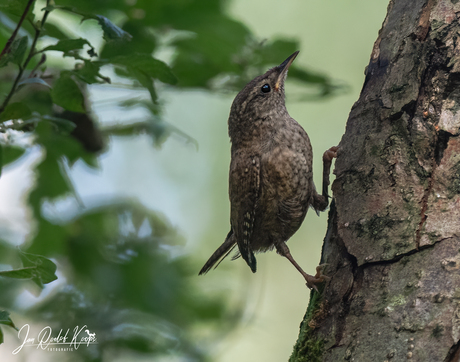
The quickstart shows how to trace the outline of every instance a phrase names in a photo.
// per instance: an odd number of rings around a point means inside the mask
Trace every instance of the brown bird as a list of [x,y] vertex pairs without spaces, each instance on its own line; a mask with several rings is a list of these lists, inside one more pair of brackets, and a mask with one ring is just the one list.
[[336,157],[337,147],[332,147],[323,154],[323,184],[322,195],[317,194],[312,177],[312,147],[308,136],[304,129],[289,115],[285,105],[285,96],[284,85],[288,70],[299,52],[297,51],[288,58],[280,65],[273,68],[249,82],[233,101],[228,122],[230,139],[232,144],[229,180],[229,194],[231,205],[231,228],[224,242],[209,259],[198,274],[204,274],[226,257],[237,244],[239,251],[235,258],[241,256],[255,273],[256,263],[255,252],[264,252],[275,247],[278,253],[288,259],[304,277],[308,287],[317,289],[316,284],[321,282],[326,278],[321,273],[321,267],[317,267],[316,276],[305,273],[292,256],[286,242],[300,227],[310,206],[318,212],[325,210],[328,204],[328,194],[329,176],[332,159]]

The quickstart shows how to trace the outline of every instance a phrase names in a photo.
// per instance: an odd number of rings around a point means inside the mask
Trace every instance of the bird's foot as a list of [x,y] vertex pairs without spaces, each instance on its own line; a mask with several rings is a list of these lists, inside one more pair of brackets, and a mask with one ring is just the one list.
[[309,289],[315,289],[316,292],[320,292],[318,290],[317,284],[330,280],[330,277],[326,276],[327,275],[322,274],[322,271],[327,264],[322,264],[316,267],[316,272],[315,276],[310,275],[305,273],[304,277],[307,283],[306,284]]
[[326,163],[331,163],[333,159],[337,157],[337,152],[339,148],[338,146],[333,146],[324,152],[323,157],[323,162]]

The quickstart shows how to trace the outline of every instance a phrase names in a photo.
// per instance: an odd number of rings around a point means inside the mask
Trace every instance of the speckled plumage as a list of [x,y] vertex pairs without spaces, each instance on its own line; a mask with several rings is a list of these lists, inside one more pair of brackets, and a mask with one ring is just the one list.
[[[288,113],[285,104],[284,82],[290,65],[298,53],[297,51],[279,66],[275,67],[248,83],[233,101],[228,122],[230,139],[232,144],[229,180],[229,194],[231,205],[231,229],[225,241],[202,268],[200,274],[205,273],[230,252],[236,244],[242,257],[254,273],[256,269],[255,252],[264,252],[275,247],[280,254],[287,257],[306,277],[308,287],[314,287],[314,283],[320,281],[320,273],[315,279],[302,271],[292,258],[285,242],[298,230],[304,219],[310,205],[318,211],[322,211],[328,206],[327,189],[326,184],[326,195],[320,195],[316,192],[312,177],[312,148],[307,133]],[[270,92],[264,92],[261,88],[269,84]],[[329,160],[327,176],[329,174],[330,162],[335,153]]]

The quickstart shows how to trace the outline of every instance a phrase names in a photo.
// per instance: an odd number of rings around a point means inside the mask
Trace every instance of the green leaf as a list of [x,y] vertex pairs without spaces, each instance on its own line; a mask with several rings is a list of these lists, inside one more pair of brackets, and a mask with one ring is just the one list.
[[117,56],[110,59],[112,63],[118,64],[135,68],[152,78],[158,79],[164,83],[173,84],[177,84],[177,79],[167,64],[146,54],[136,53],[123,56]]
[[18,83],[18,86],[30,84],[38,84],[51,88],[51,87],[47,82],[40,78],[35,77],[33,78],[28,78]]
[[130,136],[145,133],[151,136],[156,146],[161,146],[170,134],[173,133],[182,138],[188,143],[193,144],[198,151],[198,143],[195,139],[176,127],[156,117],[152,117],[143,122],[138,122],[126,125],[116,125],[104,128],[104,133],[116,136]]
[[132,39],[128,41],[123,39],[116,40],[105,43],[101,51],[101,58],[111,58],[117,55],[124,55],[139,52],[151,55],[154,52],[157,42],[156,36],[152,36],[152,31],[139,23],[139,20],[135,19],[129,19],[123,23],[123,30],[132,35]]
[[17,330],[18,330],[13,322],[10,317],[10,313],[8,311],[2,310],[0,312],[0,324],[8,326]]
[[59,130],[61,130],[65,133],[69,134],[76,128],[76,124],[73,122],[67,119],[62,118],[53,116],[44,115],[42,118],[43,119],[51,122],[57,126]]
[[329,78],[326,76],[320,74],[308,72],[302,69],[292,66],[289,70],[289,76],[290,78],[294,78],[298,80],[306,83],[321,84],[325,84],[329,82],[330,82]]
[[0,271],[0,276],[9,278],[18,279],[30,279],[36,283],[40,287],[57,279],[57,277],[55,274],[57,268],[55,264],[50,260],[42,256],[21,252],[20,256],[23,262],[24,266],[23,268],[14,269],[12,270]]
[[72,189],[66,174],[61,165],[62,156],[67,155],[71,158],[75,158],[74,151],[74,145],[77,141],[57,133],[49,122],[39,122],[35,130],[37,136],[36,143],[43,146],[45,153],[43,160],[37,166],[35,170],[37,175],[35,189],[29,194],[29,202],[36,214],[40,214],[42,200],[47,199],[53,199],[70,193]]
[[291,40],[279,39],[267,44],[263,44],[261,48],[259,53],[262,64],[271,66],[280,64],[281,62],[296,51],[300,49],[299,41],[295,40]]
[[84,59],[83,61],[84,63],[77,66],[75,70],[72,71],[76,76],[85,82],[89,84],[98,83],[100,82],[111,83],[110,77],[106,77],[100,74],[100,67],[108,63],[99,61],[92,61]]
[[143,71],[136,67],[132,67],[128,66],[127,68],[131,76],[138,80],[140,84],[148,90],[150,94],[152,102],[156,104],[158,97],[154,86],[154,82],[152,78],[144,72]]
[[[234,74],[238,74],[242,71],[242,67],[235,62],[235,58],[246,50],[244,47],[251,35],[248,29],[241,23],[230,19],[229,17],[222,14],[210,14],[202,11],[198,11],[192,16],[188,15],[189,26],[187,30],[194,32],[196,36],[192,38],[184,39],[179,38],[173,42],[176,48],[177,56],[174,61],[173,70],[179,80],[179,86],[190,87],[197,87],[209,88],[209,80],[217,76],[230,73]],[[178,29],[185,29],[181,27]]]
[[24,266],[35,269],[31,279],[39,286],[43,288],[43,284],[47,284],[57,279],[56,273],[57,267],[52,261],[42,256],[23,252],[22,251],[20,255],[23,262]]
[[115,125],[108,127],[104,129],[104,133],[111,135],[118,136],[128,136],[137,135],[141,133],[146,131],[147,127],[146,123],[144,122],[138,122],[134,123],[125,125]]
[[25,153],[25,149],[15,146],[8,146],[2,145],[2,152],[0,152],[1,159],[3,167],[9,164],[14,162],[18,159]]
[[61,225],[57,225],[52,223],[40,216],[36,215],[38,232],[28,250],[30,252],[34,253],[38,253],[48,255],[54,255],[58,254],[65,255],[68,251],[65,249],[69,246],[66,244],[66,238],[69,236],[65,229]]
[[58,197],[66,195],[72,191],[72,187],[67,174],[62,166],[62,158],[65,157],[72,163],[85,154],[81,144],[72,137],[58,133],[51,123],[40,121],[35,129],[36,138],[35,142],[44,148],[45,154],[42,161],[36,168],[37,177],[36,178],[36,186],[29,196],[29,201],[35,212],[40,213],[41,201],[45,199],[54,199]]
[[64,175],[60,163],[56,160],[49,156],[37,166],[36,170],[39,174],[37,187],[30,195],[31,200],[30,201],[33,207],[39,210],[41,206],[41,200],[48,198],[53,199],[62,196],[71,191],[71,189],[68,181],[66,175]]
[[65,197],[74,191],[63,164],[63,158],[66,157],[70,164],[74,163],[76,160],[81,159],[88,163],[89,159],[88,153],[84,151],[82,144],[74,138],[56,131],[51,122],[43,122],[39,122],[35,130],[36,135],[35,142],[43,147],[44,155],[42,162],[35,168],[36,178],[35,188],[30,194],[28,200],[33,212],[38,225],[38,231],[29,249],[29,252],[45,255],[60,253],[65,253],[67,248],[66,239],[69,236],[63,226],[49,221],[42,216],[42,206],[44,201],[48,201],[52,202],[61,197]]
[[45,25],[44,29],[42,30],[41,35],[45,35],[54,38],[61,40],[66,39],[68,39],[68,35],[63,32],[59,27],[51,23],[47,22]]
[[107,41],[120,39],[129,40],[133,37],[130,34],[123,30],[119,27],[111,22],[110,20],[105,17],[100,15],[96,15],[94,18],[97,20],[103,31],[104,35],[103,37]]
[[[46,11],[51,12],[55,10],[56,9],[61,9],[59,8],[65,9],[66,7],[57,6],[53,5],[49,5],[47,6],[42,8],[41,11]],[[71,11],[70,9],[69,11]]]
[[8,53],[3,55],[0,61],[0,67],[4,67],[10,62],[19,65],[21,64],[25,53],[27,49],[28,41],[28,36],[23,36],[23,37],[15,39],[11,45]]
[[5,277],[17,279],[31,279],[34,275],[34,268],[19,268],[21,269],[17,269],[2,271],[0,271],[0,275],[1,277]]
[[[20,17],[23,13],[27,5],[28,1],[29,0],[2,0],[0,3],[0,11]],[[34,5],[32,5],[29,10],[29,15],[32,14],[33,6]]]
[[31,116],[31,111],[25,103],[19,102],[15,102],[7,105],[7,106],[1,114],[0,112],[0,123],[10,120],[14,120],[21,119],[25,120]]
[[41,51],[52,51],[50,50],[58,51],[62,51],[64,54],[64,56],[69,56],[69,52],[71,51],[83,49],[84,46],[87,45],[92,49],[94,49],[92,45],[89,43],[87,39],[80,38],[78,39],[66,39],[60,40],[57,44],[48,46]]
[[80,89],[76,83],[71,77],[68,72],[61,72],[61,76],[55,83],[51,92],[51,96],[54,103],[62,107],[67,110],[76,112],[85,113],[84,101],[84,97]]
[[15,63],[13,64],[21,65],[22,62],[24,58],[25,53],[27,49],[28,41],[28,36],[24,36],[18,39],[18,43],[16,47],[11,49],[12,58],[11,62]]

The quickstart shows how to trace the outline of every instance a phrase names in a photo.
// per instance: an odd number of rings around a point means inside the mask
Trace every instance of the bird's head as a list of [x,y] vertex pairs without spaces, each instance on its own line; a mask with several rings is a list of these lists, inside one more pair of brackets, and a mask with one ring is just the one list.
[[246,85],[239,93],[234,100],[232,106],[229,119],[229,131],[231,135],[238,127],[239,131],[250,126],[254,121],[271,117],[276,118],[286,114],[284,84],[289,68],[300,51],[296,51],[283,62],[279,66],[269,69],[266,73],[255,78]]

